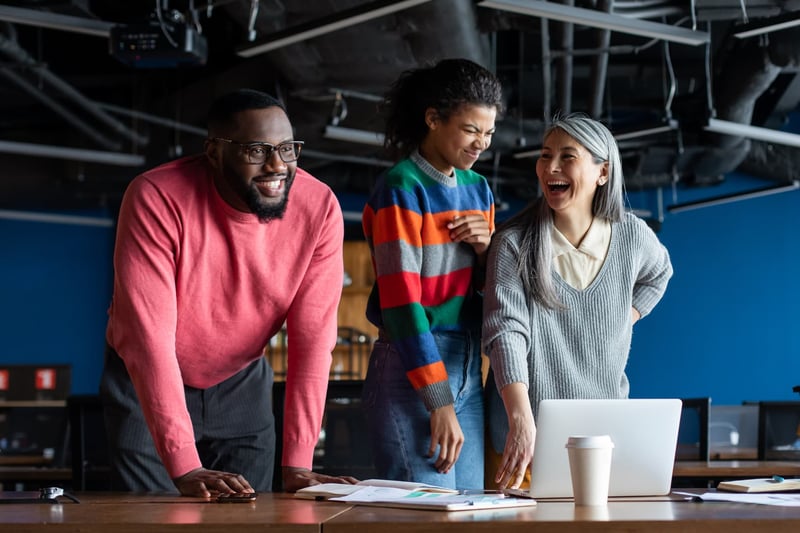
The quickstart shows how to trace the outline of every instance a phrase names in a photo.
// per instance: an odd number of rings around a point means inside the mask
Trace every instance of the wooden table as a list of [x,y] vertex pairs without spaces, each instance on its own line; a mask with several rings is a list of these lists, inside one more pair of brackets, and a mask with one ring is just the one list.
[[580,533],[617,533],[621,531],[628,533],[682,533],[691,532],[714,533],[745,533],[754,532],[787,533],[800,531],[800,507],[778,507],[730,503],[697,503],[663,500],[665,501],[610,502],[606,507],[592,508],[576,507],[573,503],[540,501],[536,507],[507,510],[443,513],[427,511],[406,511],[395,509],[367,507],[356,507],[323,523],[323,533],[384,533],[391,532],[414,533]]
[[322,523],[349,509],[346,505],[295,499],[287,495],[261,494],[256,502],[216,504],[202,499],[173,496],[96,493],[76,493],[81,503],[74,503],[62,497],[59,504],[44,504],[32,503],[22,504],[0,503],[0,531],[18,533],[57,533],[61,532],[100,533],[158,533],[165,532],[232,533],[236,531],[280,533],[320,533]]
[[687,478],[728,479],[734,479],[768,477],[775,475],[786,477],[795,477],[800,476],[800,462],[784,461],[756,461],[744,460],[724,461],[714,460],[712,461],[676,461],[673,471],[673,479]]
[[528,533],[628,532],[667,533],[693,531],[708,533],[743,533],[769,531],[773,533],[795,533],[800,530],[800,508],[728,503],[694,503],[677,496],[631,501],[613,501],[601,508],[580,508],[569,502],[539,501],[537,507],[452,513],[371,507],[352,507],[346,504],[300,500],[284,494],[261,494],[256,502],[244,504],[218,504],[190,498],[122,494],[80,493],[81,504],[65,501],[61,504],[0,504],[0,530],[18,533],[158,533],[165,532],[230,533],[241,530],[251,533],[387,533],[492,533],[496,531]]

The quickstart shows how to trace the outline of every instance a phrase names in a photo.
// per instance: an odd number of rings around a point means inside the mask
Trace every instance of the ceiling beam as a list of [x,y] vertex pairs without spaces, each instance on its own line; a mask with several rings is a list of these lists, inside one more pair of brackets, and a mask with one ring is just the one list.
[[271,34],[266,40],[240,48],[236,53],[242,57],[250,57],[326,34],[358,24],[431,1],[432,0],[404,0],[400,1],[388,0],[380,0],[367,3],[358,7],[347,9],[333,15],[324,17]]
[[88,162],[130,167],[136,167],[145,165],[144,155],[92,150],[59,146],[0,140],[0,153],[5,153],[53,158]]
[[598,10],[582,8],[538,0],[483,0],[477,5],[520,14],[528,15],[591,27],[695,46],[710,43],[710,33],[702,32],[671,25],[651,22],[603,12]]
[[800,188],[800,182],[795,181],[786,184],[726,195],[695,201],[672,205],[667,208],[670,213],[677,213],[713,206],[720,205],[749,199],[762,197],[781,193],[795,191]]
[[733,36],[737,38],[743,39],[763,34],[782,30],[800,25],[800,11],[795,11],[782,14],[775,17],[759,19],[732,28]]
[[39,27],[108,38],[113,24],[95,19],[56,14],[48,11],[20,8],[8,6],[0,6],[0,19],[8,22]]
[[744,137],[757,140],[785,145],[800,148],[800,134],[796,134],[788,132],[718,119],[714,118],[710,118],[704,129],[712,132],[739,137]]

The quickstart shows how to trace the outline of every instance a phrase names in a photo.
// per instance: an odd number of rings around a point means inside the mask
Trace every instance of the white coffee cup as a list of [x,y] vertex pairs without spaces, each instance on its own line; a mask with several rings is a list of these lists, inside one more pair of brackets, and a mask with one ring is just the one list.
[[614,446],[609,435],[598,435],[594,436],[569,436],[566,446],[568,452],[571,476],[575,505],[588,506],[606,505],[608,498],[612,451]]

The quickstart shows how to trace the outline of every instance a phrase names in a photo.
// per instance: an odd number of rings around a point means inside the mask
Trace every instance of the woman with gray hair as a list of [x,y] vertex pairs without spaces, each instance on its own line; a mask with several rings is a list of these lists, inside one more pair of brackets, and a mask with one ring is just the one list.
[[501,487],[518,487],[523,484],[534,453],[535,421],[538,402],[546,398],[627,398],[629,389],[625,368],[630,348],[633,324],[654,309],[664,293],[673,268],[667,251],[645,222],[624,210],[624,188],[619,149],[610,131],[599,122],[579,113],[556,119],[545,131],[542,153],[535,167],[542,195],[501,227],[492,241],[487,264],[482,345],[491,362],[491,374],[487,382],[489,433],[487,470],[495,470],[494,481]]

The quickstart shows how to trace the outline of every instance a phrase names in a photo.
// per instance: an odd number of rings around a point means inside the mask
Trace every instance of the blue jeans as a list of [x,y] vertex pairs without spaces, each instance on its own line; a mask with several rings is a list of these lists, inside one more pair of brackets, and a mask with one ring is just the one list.
[[380,478],[419,482],[460,489],[482,489],[484,485],[484,443],[483,398],[479,338],[478,334],[461,332],[436,332],[434,338],[447,371],[451,390],[455,400],[454,408],[465,439],[459,458],[447,474],[439,473],[434,466],[438,451],[431,458],[427,456],[431,438],[430,414],[409,381],[400,357],[387,341],[377,340],[373,348],[364,385],[363,399],[377,473]]

